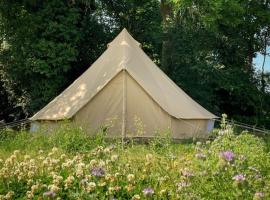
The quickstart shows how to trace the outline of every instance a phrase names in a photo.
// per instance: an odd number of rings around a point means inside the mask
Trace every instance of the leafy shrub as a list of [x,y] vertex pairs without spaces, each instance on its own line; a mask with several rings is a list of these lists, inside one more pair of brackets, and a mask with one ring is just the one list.
[[162,132],[158,131],[155,133],[155,137],[151,139],[149,145],[150,143],[150,148],[151,148],[155,151],[157,151],[161,153],[166,149],[170,148],[170,146],[172,142],[171,135],[171,131],[169,130],[167,130]]

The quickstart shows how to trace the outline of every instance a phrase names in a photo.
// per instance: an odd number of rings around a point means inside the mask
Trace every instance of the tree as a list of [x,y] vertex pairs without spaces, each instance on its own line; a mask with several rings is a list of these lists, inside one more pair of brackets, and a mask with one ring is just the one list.
[[[42,107],[58,94],[87,69],[100,55],[106,48],[107,44],[125,27],[139,41],[146,52],[166,74],[191,96],[206,108],[218,115],[224,112],[237,119],[263,125],[270,124],[269,81],[269,76],[264,70],[264,65],[259,73],[255,70],[252,61],[257,52],[266,55],[266,48],[269,44],[270,1],[246,0],[180,0],[140,0],[49,0],[1,0],[0,5],[0,36],[1,42],[0,55],[1,70],[3,75],[1,80],[4,86],[0,90],[4,96],[2,107],[8,106],[25,105],[24,112],[31,114]],[[7,98],[12,95],[14,103],[8,105]],[[7,110],[4,112],[18,112],[13,110]]]
[[0,56],[1,62],[4,66],[4,70],[10,80],[17,83],[18,90],[25,91],[28,100],[27,109],[30,114],[39,109],[47,103],[69,84],[73,80],[99,55],[105,45],[101,43],[101,39],[105,34],[102,26],[98,22],[97,16],[93,15],[92,5],[84,4],[79,1],[77,2],[56,0],[48,1],[31,0],[27,1],[1,1],[0,11],[3,20],[2,27],[4,37],[8,47],[2,50]]
[[260,101],[261,91],[257,89],[259,85],[252,62],[256,52],[261,51],[265,46],[260,39],[263,32],[269,25],[270,20],[269,7],[269,2],[265,1],[247,1],[241,0],[237,1],[229,0],[230,1],[220,0],[193,1],[189,0],[179,1],[162,0],[161,5],[166,8],[163,14],[163,21],[166,31],[165,43],[163,45],[162,67],[169,76],[183,88],[194,98],[209,109],[217,114],[226,113],[233,117],[244,119],[247,118],[253,118],[256,124],[261,117],[260,114],[266,106],[257,105]]
[[111,30],[114,34],[112,35],[114,36],[120,32],[123,28],[127,28],[127,29],[138,41],[142,43],[142,47],[147,54],[158,64],[160,63],[160,58],[162,39],[162,28],[161,24],[162,18],[159,9],[159,0],[139,0],[141,1],[133,0],[101,0],[103,11],[108,24],[110,24]]

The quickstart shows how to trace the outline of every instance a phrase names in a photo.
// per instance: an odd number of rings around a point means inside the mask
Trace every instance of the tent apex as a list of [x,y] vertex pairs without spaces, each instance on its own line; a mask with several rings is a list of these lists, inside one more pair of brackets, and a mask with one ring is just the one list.
[[131,34],[128,32],[126,28],[123,28],[121,32],[117,35],[115,39],[106,46],[109,47],[116,44],[117,45],[121,44],[124,41],[129,44],[141,47],[141,44],[133,38]]
[[124,34],[122,35],[127,35],[131,37],[135,40],[130,34],[126,28],[123,28],[121,32],[118,34],[120,35]]

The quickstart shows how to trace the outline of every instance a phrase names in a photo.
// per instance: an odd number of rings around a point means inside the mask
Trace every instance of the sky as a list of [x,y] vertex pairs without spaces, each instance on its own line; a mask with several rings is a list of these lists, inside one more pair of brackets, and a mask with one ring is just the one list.
[[[257,69],[258,68],[260,70],[261,70],[263,62],[264,56],[260,54],[257,54],[257,55],[254,59],[253,61]],[[270,56],[268,56],[270,55],[266,56],[266,59],[264,67],[265,67],[265,72],[270,72]],[[270,51],[270,47],[268,47],[267,50],[268,54]]]

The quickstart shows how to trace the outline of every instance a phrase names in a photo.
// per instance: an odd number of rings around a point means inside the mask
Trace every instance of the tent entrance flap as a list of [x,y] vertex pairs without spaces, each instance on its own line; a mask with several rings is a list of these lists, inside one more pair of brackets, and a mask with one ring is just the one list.
[[[122,132],[121,137],[122,135],[122,141],[126,136],[126,112],[127,108],[126,103],[126,92],[127,94],[126,90],[127,90],[126,84],[127,80],[126,81],[127,77],[126,78],[127,74],[125,70],[123,70],[123,74],[122,78],[123,86],[122,84],[123,90],[122,94],[123,96],[123,100],[122,105],[123,103],[122,114]],[[123,141],[122,142],[123,145]]]

